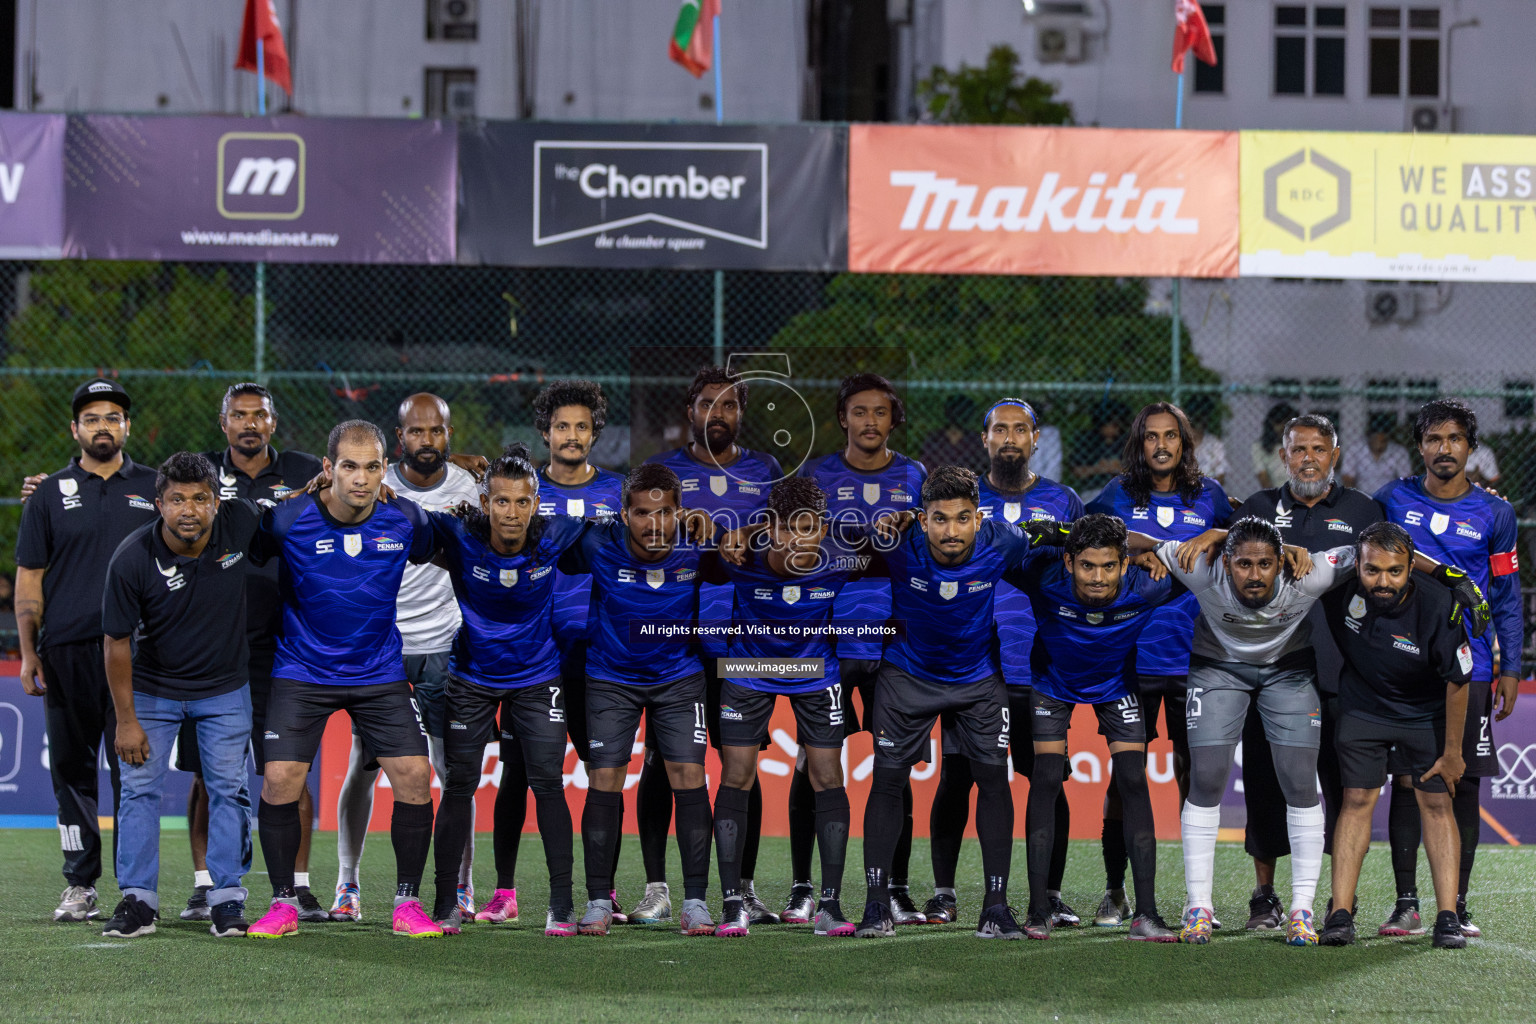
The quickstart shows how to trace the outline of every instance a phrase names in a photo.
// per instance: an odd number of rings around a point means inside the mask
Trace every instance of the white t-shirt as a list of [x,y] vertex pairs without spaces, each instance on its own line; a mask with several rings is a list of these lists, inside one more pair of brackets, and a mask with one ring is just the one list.
[[[412,655],[448,652],[462,620],[448,573],[434,564],[406,565],[397,601],[397,624],[402,637],[404,654]],[[384,481],[400,496],[412,500],[428,511],[444,511],[464,501],[478,503],[479,489],[472,474],[449,463],[443,478],[436,486],[424,491],[404,480],[397,462],[389,467]]]
[[1201,609],[1193,635],[1192,654],[1212,660],[1260,665],[1274,665],[1285,655],[1311,646],[1310,629],[1305,616],[1319,597],[1352,573],[1355,560],[1354,547],[1339,547],[1311,553],[1313,566],[1308,575],[1299,580],[1289,580],[1283,570],[1277,579],[1272,599],[1262,608],[1251,608],[1240,600],[1218,555],[1213,565],[1203,556],[1190,573],[1180,570],[1177,555],[1181,541],[1166,541],[1155,551],[1174,576],[1195,595]]
[[1228,467],[1224,442],[1221,437],[1207,433],[1196,448],[1196,458],[1202,474],[1221,480],[1228,472]]
[[1465,468],[1468,473],[1478,472],[1484,481],[1497,481],[1501,475],[1496,458],[1491,448],[1484,444],[1470,452]]
[[1369,495],[1373,495],[1383,486],[1392,481],[1412,474],[1413,470],[1408,450],[1399,444],[1389,442],[1378,459],[1367,447],[1351,452],[1346,461],[1346,471],[1352,471],[1355,478],[1355,487]]

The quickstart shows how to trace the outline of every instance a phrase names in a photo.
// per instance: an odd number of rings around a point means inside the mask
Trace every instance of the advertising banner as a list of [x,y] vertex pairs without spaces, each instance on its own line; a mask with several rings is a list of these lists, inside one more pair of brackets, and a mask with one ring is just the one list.
[[493,122],[464,125],[459,146],[465,204],[459,235],[459,262],[472,264],[617,268],[839,270],[846,268],[846,136],[834,126],[760,127],[616,124],[542,124]]
[[1241,137],[1241,271],[1242,275],[1412,280],[1536,281],[1536,138],[1415,133],[1395,134],[1294,132],[1242,132]]
[[1214,132],[960,126],[859,125],[849,128],[849,269],[855,271],[1013,274],[1229,277],[1237,274],[1238,141],[1235,133]]
[[456,128],[439,122],[354,119],[92,116],[70,117],[66,147],[67,170],[65,255],[76,258],[422,264],[452,262],[455,249]]
[[0,259],[58,258],[62,251],[64,227],[64,157],[65,117],[58,115],[0,113]]

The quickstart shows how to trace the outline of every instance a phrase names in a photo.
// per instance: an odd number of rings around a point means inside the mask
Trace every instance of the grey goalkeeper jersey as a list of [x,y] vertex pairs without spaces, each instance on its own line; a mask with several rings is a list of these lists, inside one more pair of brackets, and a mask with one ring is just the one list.
[[1180,541],[1167,541],[1155,551],[1174,576],[1196,597],[1201,609],[1194,628],[1192,655],[1212,660],[1257,665],[1273,665],[1286,655],[1311,647],[1310,625],[1305,621],[1309,609],[1326,592],[1353,575],[1355,555],[1353,547],[1339,547],[1311,554],[1313,568],[1305,578],[1291,581],[1283,570],[1276,582],[1273,598],[1262,608],[1250,608],[1240,600],[1219,557],[1213,566],[1203,555],[1190,573],[1180,570],[1177,557]]

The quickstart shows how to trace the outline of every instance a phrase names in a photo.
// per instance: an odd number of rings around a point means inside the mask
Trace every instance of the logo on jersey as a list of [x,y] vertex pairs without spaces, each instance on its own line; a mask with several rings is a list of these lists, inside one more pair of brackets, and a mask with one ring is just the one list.
[[881,489],[879,483],[865,483],[862,488],[862,496],[865,503],[869,505],[874,505],[879,502],[881,495]]
[[1349,533],[1353,532],[1351,526],[1345,521],[1335,518],[1330,518],[1325,520],[1328,529],[1332,531],[1337,531]]
[[1080,618],[1076,611],[1066,606],[1058,606],[1057,615],[1062,618],[1077,619]]
[[1005,502],[1003,510],[1003,518],[1010,523],[1015,523],[1022,517],[1022,504],[1018,502]]
[[489,570],[482,566],[477,566],[472,567],[471,572],[472,576],[476,579],[483,582],[490,582],[490,577]]
[[171,568],[167,569],[161,566],[156,558],[156,565],[158,570],[162,576],[166,577],[166,584],[169,590],[174,591],[182,588],[185,584],[185,579],[180,575],[179,567],[174,564]]
[[151,501],[136,494],[126,494],[130,507],[137,509],[153,511],[155,507]]
[[243,559],[243,552],[235,552],[226,555],[221,558],[218,563],[221,569],[227,569],[233,566]]
[[530,581],[538,580],[553,570],[553,566],[543,566],[532,571],[527,575]]
[[1105,615],[1101,612],[1088,612],[1085,616],[1087,622],[1092,625],[1097,625],[1102,623]]
[[909,577],[909,583],[912,588],[920,592],[926,592],[928,589],[928,584],[926,580],[915,577]]
[[782,596],[786,604],[792,605],[798,602],[801,596],[801,588],[797,585],[793,586],[786,586],[782,588]]
[[315,548],[316,555],[334,553],[334,539],[330,538],[321,538],[316,541]]
[[720,711],[720,716],[722,720],[737,721],[743,721],[744,717],[742,713],[728,705],[722,705]]
[[992,588],[992,582],[984,580],[969,580],[967,583],[967,593],[974,593]]
[[1460,520],[1456,522],[1456,534],[1461,537],[1476,540],[1482,540],[1483,536],[1474,526],[1470,521]]
[[825,600],[835,598],[836,592],[828,588],[819,586],[812,586],[808,593],[808,600]]
[[1420,655],[1420,648],[1414,643],[1411,637],[1397,634],[1392,634],[1393,640],[1393,649],[1414,655]]
[[1469,643],[1464,642],[1457,649],[1456,653],[1458,664],[1462,672],[1470,674],[1473,669],[1473,656]]
[[566,506],[566,515],[581,517],[585,514],[585,499],[577,498],[572,499],[567,499]]
[[362,552],[362,539],[360,534],[349,534],[344,537],[344,551],[348,556],[355,557]]
[[712,475],[710,478],[710,488],[711,492],[718,496],[722,496],[726,493],[728,481],[726,476],[716,476]]
[[772,588],[768,587],[759,587],[754,589],[753,594],[754,599],[759,600],[772,600],[774,595]]
[[665,569],[647,569],[645,576],[647,585],[654,589],[659,589],[665,581]]
[[280,500],[292,493],[294,489],[283,484],[276,484],[272,486],[272,498],[275,500]]
[[394,538],[387,535],[381,535],[373,539],[377,551],[403,551],[405,546],[403,542],[395,540]]
[[1348,614],[1355,619],[1363,618],[1366,613],[1367,608],[1365,600],[1362,595],[1357,594],[1352,599],[1347,608]]
[[1440,513],[1433,513],[1430,522],[1430,531],[1437,535],[1443,534],[1448,527],[1450,522],[1448,514]]
[[1156,520],[1159,525],[1165,528],[1172,525],[1176,514],[1176,510],[1170,507],[1158,507],[1156,510]]
[[83,501],[78,495],[78,481],[72,478],[64,478],[59,481],[59,490],[62,496],[62,504],[64,509],[74,509],[82,507]]
[[516,584],[518,577],[518,569],[501,569],[499,573],[499,582],[503,587],[510,588]]
[[958,582],[954,581],[941,581],[938,590],[940,597],[946,600],[950,600],[958,594]]

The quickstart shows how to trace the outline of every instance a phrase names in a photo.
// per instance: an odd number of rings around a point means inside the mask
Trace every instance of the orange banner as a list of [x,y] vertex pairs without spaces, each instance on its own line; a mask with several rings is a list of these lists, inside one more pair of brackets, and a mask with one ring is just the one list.
[[849,267],[855,272],[888,272],[1235,277],[1238,270],[1238,134],[1224,132],[970,126],[855,125],[850,128],[849,205]]
[[[1103,794],[1109,782],[1109,755],[1091,706],[1079,706],[1074,714],[1069,738],[1074,774],[1065,786],[1072,811],[1071,835],[1075,838],[1098,838],[1101,832]],[[764,835],[788,835],[787,806],[790,779],[796,755],[794,716],[787,701],[779,700],[770,725],[770,747],[759,756],[759,775],[764,797]],[[322,749],[320,812],[321,828],[336,828],[336,797],[345,773],[351,741],[349,718],[339,713],[328,722]],[[1159,839],[1177,840],[1180,835],[1178,792],[1173,780],[1171,745],[1163,737],[1148,746],[1149,781]],[[865,731],[844,743],[844,771],[852,812],[852,833],[860,837],[873,760],[872,738]],[[495,789],[500,777],[496,743],[486,746],[476,807],[476,831],[492,831]],[[938,780],[938,765],[932,760],[913,769],[915,833],[922,838],[928,836],[929,809]],[[575,824],[579,827],[588,778],[568,743],[564,769],[565,793]],[[634,789],[641,768],[641,736],[637,739],[626,785],[625,831],[636,832]],[[382,774],[370,829],[388,830],[392,805]],[[1023,838],[1028,785],[1025,779],[1015,778],[1009,769],[1016,811],[1015,835]],[[712,799],[720,772],[718,756],[712,748],[707,755],[706,770]],[[524,830],[537,832],[531,792]],[[434,801],[440,796],[439,781],[433,778]],[[939,750],[938,730],[934,730],[933,751]],[[966,834],[974,835],[974,813]]]

